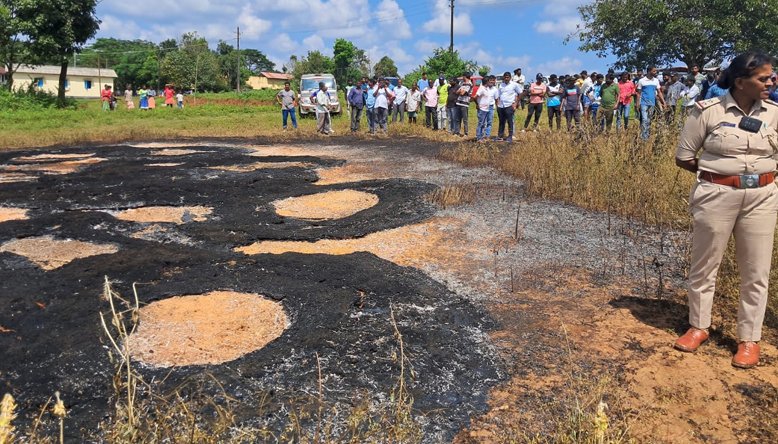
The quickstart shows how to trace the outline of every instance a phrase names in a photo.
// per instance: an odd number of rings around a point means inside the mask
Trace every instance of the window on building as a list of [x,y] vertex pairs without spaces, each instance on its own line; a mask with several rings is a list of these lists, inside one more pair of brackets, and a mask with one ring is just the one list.
[[92,87],[92,80],[84,80],[84,87],[86,90],[90,90]]
[[41,88],[44,86],[44,79],[40,77],[38,78],[34,78],[33,83],[36,87]]
[[65,90],[69,90],[70,88],[70,84],[69,79],[66,79],[64,84]]

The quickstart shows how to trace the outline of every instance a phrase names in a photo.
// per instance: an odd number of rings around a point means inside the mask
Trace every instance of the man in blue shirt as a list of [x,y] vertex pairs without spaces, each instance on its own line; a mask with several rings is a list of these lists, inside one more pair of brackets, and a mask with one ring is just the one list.
[[364,98],[362,86],[358,81],[356,85],[349,90],[347,97],[347,101],[350,107],[351,116],[351,130],[353,133],[359,130],[361,116],[364,105]]
[[658,103],[660,110],[664,108],[664,98],[661,89],[660,82],[656,76],[657,72],[657,67],[649,67],[646,76],[639,80],[637,86],[637,106],[641,111],[642,120],[641,121],[641,139],[648,140],[650,133],[650,125],[654,115]]
[[424,72],[422,73],[422,77],[421,79],[417,81],[417,87],[418,85],[420,91],[424,91],[429,85],[429,81],[427,78],[427,74],[428,73]]
[[367,93],[365,102],[366,112],[370,134],[375,134],[376,119],[375,110],[375,103],[376,99],[374,94],[376,90],[375,79],[369,79],[368,84]]

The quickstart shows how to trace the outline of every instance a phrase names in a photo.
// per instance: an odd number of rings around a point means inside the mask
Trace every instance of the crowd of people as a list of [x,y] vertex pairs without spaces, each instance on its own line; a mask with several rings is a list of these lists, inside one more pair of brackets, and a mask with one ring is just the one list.
[[[368,133],[386,132],[390,122],[404,122],[405,114],[412,125],[423,115],[423,122],[429,129],[445,131],[461,137],[469,136],[468,112],[471,102],[475,103],[478,118],[475,137],[478,141],[493,140],[513,141],[515,129],[515,113],[518,108],[528,108],[521,132],[537,131],[545,107],[549,128],[560,130],[563,115],[568,131],[576,130],[586,121],[601,131],[610,132],[615,124],[616,129],[628,128],[631,119],[636,117],[640,126],[640,135],[644,140],[649,138],[653,121],[661,119],[668,124],[679,123],[699,101],[724,96],[728,91],[718,85],[722,71],[717,70],[704,74],[697,65],[688,73],[668,72],[660,73],[656,67],[650,67],[645,71],[615,73],[612,69],[606,73],[586,72],[562,76],[537,74],[531,83],[526,83],[520,67],[499,77],[484,76],[480,85],[474,84],[471,72],[447,79],[442,75],[430,80],[426,73],[408,89],[400,78],[394,85],[384,78],[370,79],[365,77],[345,91],[353,133],[360,130],[362,118],[366,117]],[[313,96],[317,104],[318,132],[331,135],[331,113],[334,100],[323,84]],[[282,107],[284,129],[290,115],[295,129],[295,94],[288,82],[276,98]],[[499,123],[496,136],[492,137],[492,123],[496,112]],[[771,97],[778,101],[778,92],[773,88]]]
[[[136,90],[139,98],[138,108],[142,111],[154,110],[157,106],[156,99],[159,93],[154,89],[144,85]],[[176,106],[181,110],[184,106],[184,96],[181,90],[175,90],[172,85],[166,85],[160,95],[164,102],[164,106],[172,108]],[[113,111],[116,109],[117,97],[112,89],[111,85],[105,85],[101,93],[102,111]],[[134,93],[132,85],[127,85],[123,94],[123,97],[127,111],[135,109]]]

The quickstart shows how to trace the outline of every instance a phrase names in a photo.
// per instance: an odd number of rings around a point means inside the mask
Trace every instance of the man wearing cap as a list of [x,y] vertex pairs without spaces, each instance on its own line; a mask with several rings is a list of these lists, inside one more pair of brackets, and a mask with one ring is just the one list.
[[[455,106],[452,110],[452,120],[453,124],[452,133],[461,137],[465,136],[461,132],[461,127],[465,116],[468,111],[471,97],[472,85],[471,79],[472,75],[469,71],[462,74],[463,79],[454,91],[457,97]],[[465,119],[465,135],[467,132],[467,123]]]
[[514,113],[518,106],[519,99],[523,90],[517,83],[512,81],[511,74],[506,71],[502,77],[502,81],[497,88],[497,112],[499,121],[498,132],[498,139],[504,139],[506,122],[508,125],[508,136],[507,141],[512,143],[514,131]]

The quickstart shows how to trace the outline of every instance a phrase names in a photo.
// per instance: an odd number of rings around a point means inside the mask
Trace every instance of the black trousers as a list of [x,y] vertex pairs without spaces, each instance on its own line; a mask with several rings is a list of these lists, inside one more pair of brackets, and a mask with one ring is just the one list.
[[507,107],[498,107],[497,112],[499,121],[498,130],[498,137],[503,138],[505,133],[505,128],[507,122],[508,125],[508,137],[512,137],[514,132],[514,117],[515,111],[511,105]]
[[528,112],[527,116],[525,120],[524,126],[525,130],[528,126],[533,115],[533,113],[535,117],[534,122],[534,127],[536,128],[540,119],[543,107],[542,103],[536,104],[528,104]]

